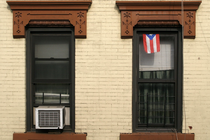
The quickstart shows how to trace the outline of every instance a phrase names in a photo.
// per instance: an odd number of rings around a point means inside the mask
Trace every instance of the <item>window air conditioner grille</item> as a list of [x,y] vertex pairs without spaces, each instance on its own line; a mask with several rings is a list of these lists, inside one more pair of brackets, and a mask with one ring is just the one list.
[[60,125],[60,110],[39,110],[39,114],[38,112],[39,118],[38,116],[39,120],[39,127],[59,127]]

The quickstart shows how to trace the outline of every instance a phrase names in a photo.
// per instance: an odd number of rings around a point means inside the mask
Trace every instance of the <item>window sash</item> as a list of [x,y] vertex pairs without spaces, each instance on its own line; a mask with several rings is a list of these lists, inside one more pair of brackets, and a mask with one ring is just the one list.
[[59,33],[61,34],[50,34],[46,35],[46,34],[33,35],[33,39],[32,37],[34,44],[33,43],[34,47],[35,58],[44,59],[44,58],[47,59],[47,58],[50,59],[68,59],[70,54],[70,50],[69,45],[70,44],[69,39],[70,34],[63,34]]
[[[67,104],[65,103],[61,104],[69,108],[70,108],[69,117],[70,115],[70,126],[67,126],[63,129],[66,131],[73,131],[74,133],[75,127],[75,76],[75,46],[74,29],[72,28],[26,28],[26,58],[27,56],[26,63],[27,68],[26,73],[26,91],[27,105],[26,110],[27,108],[26,115],[26,125],[27,131],[35,131],[35,127],[33,124],[33,118],[34,114],[33,113],[33,108],[37,106],[39,106],[38,105],[34,103],[35,92],[34,85],[39,84],[65,84],[69,85],[69,91],[70,89],[69,96],[69,103]],[[34,64],[35,60],[38,60],[43,61],[41,60],[49,61],[47,60],[52,58],[35,58],[34,52],[35,52],[33,45],[33,39],[32,41],[33,36],[50,36],[54,34],[58,35],[57,36],[61,35],[68,36],[69,46],[69,58],[54,58],[55,61],[60,59],[69,61],[69,78],[67,79],[35,79],[34,76]],[[56,105],[54,104],[43,104],[48,106],[49,105],[51,106]]]
[[[176,70],[177,61],[176,60],[175,62],[177,54],[176,56],[177,50],[176,52],[177,47],[175,41],[176,43],[177,39],[176,34],[169,34],[158,32],[160,36],[160,42],[161,44],[163,40],[168,44],[170,45],[164,45],[165,48],[170,47],[169,51],[167,50],[168,54],[169,52],[170,54],[167,59],[171,58],[169,62],[163,61],[166,62],[166,65],[161,65],[159,68],[159,62],[165,58],[161,57],[160,58],[160,60],[156,61],[156,64],[154,64],[149,67],[143,67],[143,69],[139,68],[142,66],[140,62],[144,61],[145,57],[149,56],[153,58],[154,59],[158,59],[159,56],[163,55],[166,53],[161,54],[161,51],[163,51],[163,45],[160,46],[160,52],[150,55],[152,54],[146,54],[144,50],[143,49],[142,43],[143,44],[142,34],[144,33],[139,34],[138,59],[138,71],[139,69],[138,78],[139,80],[138,85],[145,84],[145,82],[148,84],[152,84],[156,85],[161,83],[166,84],[170,83],[174,85],[176,88],[176,84],[175,79],[177,71]],[[155,118],[154,112],[152,116],[151,114],[153,113],[149,113],[150,107],[149,109],[149,104],[146,105],[148,105],[145,112],[147,112],[145,117],[146,121],[146,124],[139,123],[138,119],[137,121],[138,127],[174,127],[175,125],[175,118],[172,118],[174,120],[173,124],[167,124],[167,121],[171,119],[167,118],[166,114],[170,112],[165,109],[167,104],[163,102],[164,110],[161,111],[164,115],[161,119],[163,119],[161,123],[156,120],[161,120],[157,118]],[[142,75],[150,75],[146,77],[148,78],[142,77],[144,78],[140,77],[140,73]],[[166,41],[167,38],[172,38],[171,41]],[[138,109],[138,106],[135,110],[141,114]],[[140,103],[141,105],[141,102],[137,100],[137,104]],[[141,117],[137,115],[137,118],[140,119]],[[139,93],[140,92],[138,88],[137,93]],[[143,63],[146,64],[147,60]],[[143,54],[143,57],[139,56]],[[176,112],[174,109],[174,113],[176,114]],[[155,55],[159,53],[160,55]],[[147,98],[144,102],[146,101],[147,103]],[[174,105],[176,105],[174,100]]]
[[[42,32],[44,33],[35,33],[31,35],[32,49],[33,50],[32,55],[32,59],[33,63],[32,67],[32,71],[33,79],[32,77],[33,89],[33,97],[34,106],[45,105],[62,105],[69,106],[70,100],[72,99],[69,99],[69,103],[62,103],[62,98],[61,93],[59,97],[52,96],[52,92],[51,94],[42,92],[42,97],[40,94],[40,102],[37,101],[36,89],[36,85],[42,85],[51,84],[58,85],[65,84],[69,85],[69,89],[70,91],[71,77],[71,61],[70,57],[71,51],[70,47],[71,43],[70,36],[71,38],[71,34],[63,33],[48,33]],[[41,51],[47,51],[47,56]],[[50,97],[53,102],[48,102]],[[63,51],[65,54],[63,57],[61,54]],[[64,48],[60,51],[58,51],[58,50],[63,47]],[[51,47],[56,50],[51,50],[50,46]],[[59,52],[59,54],[54,53]],[[46,95],[51,95],[51,97]],[[47,40],[42,40],[42,39],[46,39]],[[47,43],[50,42],[49,44]],[[45,48],[40,48],[43,47]]]
[[70,100],[71,96],[70,98],[71,85],[67,84],[38,84],[34,85],[34,104],[35,106],[44,105],[56,105],[61,104],[67,106],[69,106]]
[[34,69],[35,69],[34,72],[34,79],[70,79],[69,70],[70,72],[69,65],[70,64],[69,60],[35,60]]
[[141,36],[140,34],[139,41],[139,71],[154,71],[169,70],[173,70],[174,68],[174,59],[175,39],[175,35],[167,34],[159,34],[160,38],[160,52],[159,52],[148,54],[144,51],[143,40],[142,34]]
[[[175,95],[174,90],[175,92],[174,86],[175,88],[174,83],[139,83],[139,88],[137,98],[137,105],[138,103],[137,110],[138,126],[147,126],[145,127],[153,126],[157,127],[158,126],[165,126],[163,127],[171,126],[175,126]],[[169,115],[173,113],[173,116]]]
[[[155,132],[159,131],[168,132],[172,132],[176,128],[177,132],[181,132],[183,130],[181,129],[182,123],[182,88],[182,83],[183,66],[182,68],[183,60],[182,40],[181,37],[182,37],[181,33],[181,28],[160,28],[162,27],[156,28],[142,28],[136,27],[134,28],[133,49],[133,98],[133,112],[133,122],[133,131],[140,131],[144,132],[151,131]],[[137,101],[138,85],[141,83],[173,83],[175,86],[175,124],[172,125],[168,124],[167,126],[156,124],[141,125],[140,127],[138,124],[138,116],[137,111],[138,113],[137,106],[138,106]],[[169,34],[175,37],[174,60],[174,78],[162,78],[144,79],[140,77],[139,66],[139,37],[143,34]]]

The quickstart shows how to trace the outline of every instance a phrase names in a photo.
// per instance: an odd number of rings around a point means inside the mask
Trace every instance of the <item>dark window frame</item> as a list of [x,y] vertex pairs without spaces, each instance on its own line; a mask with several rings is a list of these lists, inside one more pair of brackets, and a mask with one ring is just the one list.
[[[68,80],[59,80],[55,82],[62,83],[70,83],[71,85],[70,87],[69,85],[70,93],[69,92],[70,100],[69,98],[70,102],[69,104],[64,104],[62,105],[66,106],[70,107],[70,126],[66,126],[63,131],[69,131],[74,132],[75,130],[75,42],[74,31],[73,27],[71,28],[36,28],[30,27],[32,28],[26,28],[26,130],[27,132],[34,131],[35,131],[35,128],[33,124],[33,107],[36,106],[33,101],[34,101],[34,96],[33,98],[34,90],[34,86],[32,85],[34,81],[34,64],[35,60],[34,55],[34,49],[32,46],[32,36],[35,34],[43,34],[41,35],[48,34],[57,34],[55,35],[62,34],[68,34],[69,36],[69,64],[70,75]],[[48,80],[44,80],[44,82],[53,82]],[[42,80],[36,80],[36,82],[40,82]],[[62,104],[52,104],[55,105],[60,105]],[[52,105],[50,104],[44,104],[47,105]]]
[[[144,27],[146,28],[138,27],[134,27],[133,46],[133,57],[132,61],[133,65],[132,76],[133,81],[132,86],[132,126],[133,132],[182,132],[182,103],[183,73],[183,57],[182,32],[182,28],[180,27],[165,28],[159,27]],[[175,127],[171,128],[167,127],[138,127],[137,124],[137,104],[138,84],[140,82],[144,83],[142,82],[148,83],[146,82],[151,82],[151,80],[147,80],[147,79],[143,80],[139,80],[139,38],[140,34],[145,33],[159,33],[157,32],[164,33],[172,33],[177,35],[177,56],[175,56],[175,63],[178,63],[175,67],[177,74],[174,79],[176,83],[175,88]],[[160,82],[159,80],[152,80],[153,83],[154,82]],[[162,80],[163,81],[167,83],[167,80]]]

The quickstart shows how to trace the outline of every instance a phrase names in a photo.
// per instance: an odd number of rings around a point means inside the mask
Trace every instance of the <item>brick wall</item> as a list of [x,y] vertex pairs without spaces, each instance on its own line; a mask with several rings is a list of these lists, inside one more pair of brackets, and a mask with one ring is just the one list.
[[[210,129],[208,125],[210,124],[210,108],[208,107],[210,104],[210,93],[209,95],[210,87],[210,32],[209,28],[210,22],[210,0],[203,0],[197,12],[196,23],[196,39],[192,40],[193,39],[185,39],[184,42],[184,91],[185,115],[183,119],[183,133],[187,128],[186,132],[195,133],[195,140],[205,140],[209,139],[209,131]],[[194,128],[191,130],[189,130],[188,126],[192,126]],[[185,125],[186,122],[186,127]]]
[[[92,4],[87,14],[87,39],[76,39],[76,49],[75,80],[76,84],[75,91],[76,132],[80,133],[87,132],[87,140],[118,140],[120,133],[132,133],[132,39],[120,39],[120,14],[114,0],[92,0]],[[196,23],[196,39],[184,39],[184,99],[183,132],[195,133],[195,140],[207,140],[209,135],[210,113],[209,105],[210,96],[209,92],[210,86],[210,62],[209,58],[210,50],[210,30],[208,26],[210,22],[210,0],[203,0],[197,12]],[[25,39],[13,39],[12,34],[12,14],[10,9],[5,0],[0,0],[0,127],[0,140],[12,140],[12,134],[15,132],[25,132],[25,43]],[[193,130],[189,130],[188,126],[192,126]]]
[[85,41],[81,40],[76,40],[76,113],[76,132],[88,132],[88,140],[115,140],[119,139],[119,133],[132,133],[132,114],[131,116],[132,110],[132,90],[132,39],[122,40],[120,36],[120,14],[114,0],[109,0],[105,1],[99,0],[93,0],[87,15],[88,22],[87,23],[87,38]]
[[25,132],[25,39],[13,39],[12,32],[12,14],[10,9],[5,0],[0,0],[0,140],[11,140],[14,132]]

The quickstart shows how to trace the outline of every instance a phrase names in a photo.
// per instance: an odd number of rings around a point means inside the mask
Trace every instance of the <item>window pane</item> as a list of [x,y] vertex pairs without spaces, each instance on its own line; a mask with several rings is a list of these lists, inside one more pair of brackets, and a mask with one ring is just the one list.
[[174,70],[162,70],[160,71],[139,71],[139,78],[144,79],[173,79],[174,77]]
[[139,78],[146,79],[173,79],[174,77],[174,48],[175,40],[174,36],[160,35],[160,52],[153,53],[151,54],[147,54],[144,49],[142,36],[140,37],[139,50]]
[[69,37],[65,36],[36,36],[35,38],[34,36],[35,50],[35,58],[69,58]]
[[61,99],[61,103],[69,103],[69,85],[58,85],[52,84],[54,85],[35,85],[35,104],[59,104]]
[[148,124],[157,124],[162,125],[173,124],[174,126],[175,114],[174,116],[175,110],[174,111],[175,105],[175,103],[174,84],[156,83],[139,83],[139,88],[138,101],[137,99],[138,105],[138,121],[139,125]]
[[69,62],[67,61],[46,61],[36,60],[35,63],[35,79],[69,79]]

